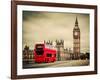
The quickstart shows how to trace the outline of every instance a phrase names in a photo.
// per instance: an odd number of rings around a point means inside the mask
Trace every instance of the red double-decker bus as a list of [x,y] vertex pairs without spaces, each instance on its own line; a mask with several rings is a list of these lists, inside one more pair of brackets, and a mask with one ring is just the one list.
[[47,48],[47,45],[43,44],[36,44],[35,47],[33,54],[34,52],[34,61],[37,63],[48,62],[46,63],[51,62],[57,61],[56,60],[56,49],[53,49],[51,45],[50,44]]

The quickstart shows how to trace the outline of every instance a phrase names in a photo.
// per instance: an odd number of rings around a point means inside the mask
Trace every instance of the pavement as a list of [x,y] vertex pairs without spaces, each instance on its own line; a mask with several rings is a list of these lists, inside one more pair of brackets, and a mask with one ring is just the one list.
[[23,67],[24,69],[31,68],[39,68],[52,67],[62,67],[75,66],[84,66],[89,65],[89,60],[68,60],[66,61],[59,61],[48,63],[34,63],[24,64]]

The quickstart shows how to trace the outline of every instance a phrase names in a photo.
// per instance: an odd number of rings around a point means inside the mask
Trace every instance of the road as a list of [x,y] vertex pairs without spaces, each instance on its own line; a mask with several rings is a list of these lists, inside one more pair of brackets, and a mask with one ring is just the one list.
[[31,68],[39,68],[52,67],[62,67],[75,66],[84,66],[89,65],[89,60],[68,60],[66,61],[58,61],[50,63],[36,63],[24,64],[23,67],[24,69]]

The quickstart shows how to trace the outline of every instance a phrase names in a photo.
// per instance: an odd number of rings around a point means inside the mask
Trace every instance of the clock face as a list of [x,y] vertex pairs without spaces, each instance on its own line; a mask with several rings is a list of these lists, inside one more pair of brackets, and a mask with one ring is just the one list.
[[78,32],[75,32],[75,35],[78,35]]

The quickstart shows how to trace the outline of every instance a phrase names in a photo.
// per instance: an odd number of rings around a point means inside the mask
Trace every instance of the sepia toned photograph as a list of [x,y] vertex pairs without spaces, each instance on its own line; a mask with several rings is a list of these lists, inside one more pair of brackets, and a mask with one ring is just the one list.
[[18,79],[35,78],[52,77],[67,76],[82,75],[97,74],[97,6],[95,5],[83,5],[75,4],[55,3],[40,2],[26,1],[12,1],[11,4],[11,79]]
[[23,67],[24,69],[31,68],[36,68],[55,67],[62,67],[87,66],[89,65],[90,51],[90,44],[89,40],[90,34],[89,28],[90,24],[90,18],[89,14],[72,13],[62,12],[45,12],[27,11],[23,11],[23,16],[22,37],[23,61]]

